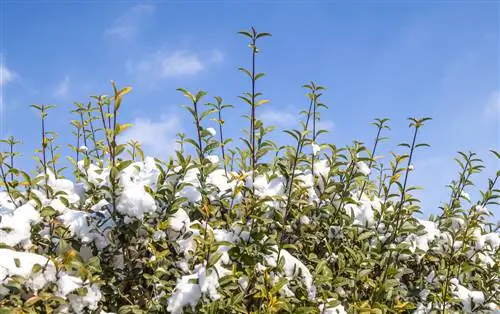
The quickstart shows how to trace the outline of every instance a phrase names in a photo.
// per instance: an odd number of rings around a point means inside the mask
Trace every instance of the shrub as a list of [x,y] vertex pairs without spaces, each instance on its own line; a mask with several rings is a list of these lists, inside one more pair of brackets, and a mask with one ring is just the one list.
[[[113,82],[113,96],[96,96],[88,105],[76,104],[74,157],[68,156],[72,171],[60,169],[56,136],[46,129],[50,105],[35,105],[41,116],[40,148],[37,152],[37,175],[33,176],[15,167],[17,142],[13,137],[3,142],[9,148],[0,156],[1,191],[0,252],[0,304],[2,313],[295,313],[429,313],[498,312],[500,290],[499,277],[499,226],[490,223],[492,215],[487,207],[496,206],[500,191],[496,187],[500,171],[496,172],[478,201],[473,202],[466,192],[472,185],[472,176],[484,169],[475,153],[459,153],[456,161],[460,168],[459,178],[450,184],[450,200],[442,205],[440,215],[424,220],[415,217],[420,211],[419,201],[413,194],[416,188],[407,184],[418,151],[428,145],[419,142],[419,131],[430,118],[410,118],[411,142],[400,144],[407,152],[391,156],[388,170],[382,166],[376,152],[388,129],[389,119],[375,119],[376,135],[372,150],[359,141],[345,148],[319,143],[324,130],[317,130],[320,112],[327,107],[320,101],[324,88],[312,82],[306,86],[309,105],[298,128],[285,131],[295,144],[279,146],[267,138],[272,129],[257,119],[257,110],[268,102],[258,90],[263,73],[256,72],[257,43],[271,34],[257,32],[253,29],[239,33],[250,41],[252,68],[240,70],[250,79],[249,91],[239,97],[249,107],[249,128],[237,146],[223,136],[224,116],[228,107],[220,96],[207,104],[205,91],[195,93],[179,89],[187,98],[189,111],[196,127],[194,138],[179,135],[179,148],[168,161],[145,157],[138,142],[119,143],[119,135],[131,126],[120,122],[119,115],[123,98],[131,88],[118,89]],[[218,130],[204,126],[210,117],[217,122]],[[184,151],[191,145],[195,154]],[[75,181],[63,177],[67,172]]]

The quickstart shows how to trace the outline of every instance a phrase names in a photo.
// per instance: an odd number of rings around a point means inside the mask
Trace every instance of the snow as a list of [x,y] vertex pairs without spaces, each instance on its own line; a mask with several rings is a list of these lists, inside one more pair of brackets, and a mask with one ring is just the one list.
[[130,165],[121,173],[120,182],[123,187],[123,191],[118,199],[117,210],[122,213],[134,218],[142,219],[146,213],[150,213],[156,210],[157,208],[155,201],[152,195],[145,191],[144,187],[146,186],[151,187],[154,191],[159,171],[156,167],[156,163],[153,158],[148,157],[142,162],[137,162]]
[[306,225],[310,224],[311,222],[310,223],[310,218],[307,216],[304,215],[299,218],[301,219],[299,219],[301,224]]
[[182,230],[184,228],[189,225],[190,221],[189,217],[185,211],[181,208],[180,207],[171,217],[170,215],[169,221],[168,219],[170,229],[171,229],[178,232]]
[[84,166],[85,164],[84,160],[80,160],[77,165],[79,170],[84,173],[85,173],[86,177],[85,188],[88,189],[89,187],[89,183],[95,186],[104,186],[109,184],[109,168],[101,168],[91,163],[86,170]]
[[314,163],[314,174],[315,176],[327,178],[330,170],[330,166],[329,165],[328,160],[324,159],[325,160],[318,161]]
[[347,204],[344,206],[344,210],[353,217],[354,221],[352,222],[356,225],[366,226],[370,226],[375,223],[374,216],[374,212],[371,204],[365,202],[361,202],[361,205],[351,204]]
[[409,235],[405,242],[411,243],[410,250],[414,253],[417,248],[425,253],[429,250],[431,242],[440,237],[441,233],[434,222],[425,220],[417,219],[418,223],[424,227],[425,234],[419,236],[415,234]]
[[[2,285],[6,284],[12,276],[20,276],[26,278],[25,285],[35,293],[51,283],[56,283],[58,296],[65,297],[69,300],[73,313],[86,313],[86,310],[96,310],[101,297],[101,292],[97,286],[83,283],[81,279],[69,275],[63,271],[58,274],[53,263],[43,256],[37,254],[25,252],[19,252],[8,249],[0,249],[0,256],[3,256],[0,260],[0,296],[4,295],[8,292]],[[87,295],[81,296],[72,293],[79,288],[87,288]],[[40,265],[40,270],[34,274],[33,267],[36,265]]]
[[118,199],[117,210],[122,213],[134,218],[142,219],[145,213],[150,213],[156,210],[157,208],[154,198],[147,192],[145,191],[144,186],[137,184],[131,184],[125,188]]
[[[110,203],[109,194],[101,188],[109,185],[109,168],[90,164],[85,170],[83,160],[77,164],[84,174],[84,179],[77,183],[48,174],[49,184],[55,192],[62,194],[48,200],[43,189],[31,191],[40,199],[43,207],[50,206],[57,211],[56,219],[68,228],[69,234],[81,241],[80,255],[85,262],[109,245],[110,231],[117,227],[107,211],[117,211],[125,216],[126,223],[142,220],[147,223],[160,217],[168,222],[154,230],[146,241],[168,242],[178,255],[173,264],[182,275],[178,277],[172,292],[167,299],[167,310],[172,313],[183,313],[185,306],[195,311],[199,303],[221,299],[220,279],[232,273],[232,268],[236,266],[228,253],[233,246],[248,242],[251,222],[238,215],[244,193],[238,192],[242,185],[254,189],[257,197],[264,199],[270,216],[277,210],[282,210],[286,196],[287,180],[276,172],[259,173],[253,182],[251,172],[227,172],[223,169],[216,169],[207,176],[206,182],[210,189],[208,199],[212,205],[225,204],[236,213],[236,219],[223,225],[192,218],[201,200],[199,170],[194,164],[183,176],[180,168],[174,169],[174,179],[170,178],[169,184],[179,183],[184,185],[175,195],[188,199],[177,209],[169,208],[145,190],[158,191],[157,182],[161,172],[154,158],[147,157],[142,161],[132,163],[119,173],[119,192],[115,209]],[[32,200],[17,207],[5,192],[0,192],[0,243],[12,249],[0,249],[0,297],[7,292],[2,286],[14,275],[25,276],[27,287],[35,293],[53,282],[57,286],[57,294],[67,299],[69,304],[60,308],[61,313],[83,313],[97,309],[102,296],[98,285],[74,276],[69,270],[56,273],[54,265],[45,256],[27,252],[37,250],[32,245],[32,227],[42,221],[36,202]],[[347,313],[343,305],[327,306],[333,299],[319,300],[311,272],[314,268],[296,254],[274,245],[274,252],[260,256],[254,270],[259,275],[267,273],[273,283],[285,277],[289,282],[278,292],[285,297],[294,297],[296,292],[295,282],[300,282],[307,291],[308,299],[317,305],[321,313]],[[439,254],[453,245],[456,251],[465,245],[452,237],[452,231],[462,231],[468,222],[462,218],[450,218],[450,230],[439,229],[437,222],[419,219],[406,220],[402,229],[422,226],[423,232],[403,236],[396,241],[407,243],[412,254],[401,254],[402,261],[413,258],[418,262],[427,254]],[[383,202],[366,191],[361,195],[354,190],[350,196],[352,203],[346,203],[342,209],[350,217],[356,229],[377,231],[379,235],[367,241],[375,248],[375,240],[385,239],[393,227],[386,221],[376,226]],[[330,165],[327,159],[315,161],[314,171],[301,169],[296,171],[295,176],[299,186],[305,189],[304,204],[340,206],[340,199],[326,200],[320,195],[329,179]],[[500,233],[481,228],[471,230],[474,238],[472,247],[467,244],[466,256],[486,266],[493,266],[497,261],[496,252],[500,246]],[[485,293],[470,285],[470,281],[464,280],[463,285],[455,278],[450,281],[451,293],[460,300],[464,312],[470,313],[475,305],[485,303]],[[203,233],[203,229],[212,235],[218,249],[210,254],[220,254],[220,259],[208,269],[206,261],[194,260]],[[430,313],[433,307],[426,302],[433,282],[444,279],[430,272],[417,298],[415,313]],[[297,228],[304,225],[316,226],[316,219],[323,219],[315,213],[305,212],[290,217],[290,227]],[[329,239],[340,239],[345,229],[332,224],[328,232]],[[124,254],[117,254],[111,262],[116,269],[125,269]],[[236,281],[243,291],[249,287],[249,276],[240,274]],[[363,161],[355,164],[358,173],[370,175],[370,169]],[[347,288],[337,287],[335,291],[340,301],[345,300]],[[474,207],[478,214],[490,215],[489,210],[479,205]],[[33,274],[32,269],[34,264],[47,265],[43,271]],[[335,262],[339,256],[334,253],[325,255],[327,261]],[[39,235],[48,237],[49,227],[43,224]],[[278,254],[285,263],[280,271],[276,270]],[[80,297],[75,291],[79,288],[87,288],[88,294]],[[215,155],[206,157],[211,163],[219,164],[219,157]],[[91,198],[84,195],[95,188],[101,192]],[[321,148],[313,142],[313,153],[318,154]],[[250,241],[267,241],[267,237]],[[152,255],[148,260],[155,261],[157,257]],[[394,206],[385,210],[393,213]]]
[[471,202],[471,198],[469,194],[467,192],[463,191],[461,193],[461,197],[462,197],[469,202]]
[[0,225],[0,243],[13,247],[17,245],[27,248],[31,245],[31,226],[39,222],[41,219],[40,215],[30,203],[18,207],[17,209],[0,208],[0,214],[1,218]]
[[68,228],[71,232],[72,235],[76,236],[80,239],[85,243],[92,241],[94,237],[91,231],[92,227],[89,224],[88,220],[90,215],[86,212],[75,210],[71,210],[67,209],[63,214],[58,217]]
[[[58,296],[67,296],[68,299],[74,312],[78,313],[82,313],[86,312],[85,309],[96,310],[99,302],[102,296],[100,291],[97,286],[93,285],[85,285],[80,278],[74,277],[63,273],[57,283],[58,287]],[[87,294],[83,296],[72,294],[75,290],[83,287],[87,289]]]
[[261,197],[272,197],[281,196],[284,194],[285,186],[285,181],[283,177],[274,178],[270,180],[264,175],[260,175],[255,178],[255,183],[254,181],[252,185],[251,176],[247,177],[248,187],[254,187],[257,195]]
[[207,129],[205,130],[209,132],[211,136],[215,136],[217,133],[215,129],[210,127],[209,128],[205,128]]
[[200,286],[196,283],[192,283],[191,280],[196,280],[197,278],[196,274],[189,275],[182,276],[178,281],[172,295],[168,300],[167,312],[168,311],[173,314],[178,314],[183,313],[183,308],[189,305],[192,309],[194,311],[199,299],[201,298],[201,290]]
[[243,276],[238,279],[238,283],[244,291],[245,290],[247,289],[249,284],[248,278],[247,276]]
[[312,148],[313,155],[317,155],[321,150],[321,147],[315,143],[314,142],[311,144]]
[[[173,313],[182,313],[182,309],[186,306],[191,306],[193,310],[195,306],[203,295],[207,296],[212,300],[216,300],[221,297],[218,291],[220,278],[230,274],[232,272],[223,266],[229,263],[230,259],[227,253],[229,248],[221,244],[215,253],[221,253],[222,255],[212,268],[207,269],[206,263],[196,265],[192,273],[181,277],[178,281],[172,295],[168,300],[168,305],[167,310]],[[229,233],[224,230],[217,230],[212,230],[217,241],[236,241],[239,237],[233,233]],[[197,244],[193,241],[188,241],[189,245],[184,244],[184,252],[191,250]],[[186,243],[184,239],[176,242]],[[188,271],[185,265],[183,270]]]
[[62,192],[66,194],[64,197],[71,203],[76,203],[80,201],[80,196],[82,192],[79,190],[77,185],[71,181],[67,179],[55,178],[55,175],[48,169],[48,178],[47,182],[50,187],[54,193]]
[[333,299],[329,299],[326,301],[326,305],[325,303],[321,303],[319,306],[319,310],[321,314],[347,314],[347,313],[342,305],[340,304],[334,307],[330,307],[327,303],[333,301]]
[[484,214],[489,215],[490,213],[490,212],[485,206],[477,205],[475,207],[477,213],[480,214]]
[[[16,275],[26,278],[26,286],[36,292],[46,286],[47,284],[56,280],[56,270],[54,266],[50,261],[47,265],[47,258],[43,256],[32,253],[24,252],[18,252],[8,249],[0,249],[0,256],[3,256],[0,260],[0,283],[4,284],[8,283],[8,278]],[[36,263],[41,266],[46,266],[45,269],[37,273],[32,272],[33,267]],[[0,295],[5,294],[4,288],[0,287]],[[20,262],[16,266],[16,258]]]
[[371,171],[367,164],[361,161],[360,161],[356,163],[356,167],[358,172],[366,176],[370,174]]
[[[306,288],[308,293],[309,300],[313,300],[316,295],[316,288],[313,284],[313,279],[311,274],[307,267],[299,260],[293,256],[285,249],[280,249],[280,259],[283,258],[284,262],[283,270],[286,277],[291,280],[295,277],[300,277]],[[276,251],[269,255],[265,258],[266,262],[269,267],[276,267],[278,260],[277,247],[275,247]]]
[[209,155],[208,157],[207,155],[207,160],[214,164],[217,164],[219,161],[219,157],[216,155]]
[[485,300],[483,292],[479,291],[472,291],[463,286],[459,283],[458,279],[454,278],[450,280],[453,288],[452,292],[456,298],[460,299],[462,303],[463,309],[466,313],[471,313],[475,305],[479,305],[483,304]]
[[184,186],[182,190],[176,193],[176,197],[183,197],[187,198],[191,202],[199,202],[201,199],[201,194],[198,189],[200,185],[198,177],[199,175],[199,170],[196,168],[190,168],[186,173],[180,182],[189,185]]

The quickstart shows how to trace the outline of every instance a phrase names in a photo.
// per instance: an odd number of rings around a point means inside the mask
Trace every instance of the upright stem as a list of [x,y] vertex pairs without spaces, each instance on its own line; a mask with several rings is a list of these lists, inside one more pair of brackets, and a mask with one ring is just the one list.
[[[382,127],[381,124],[378,128],[377,134],[376,137],[372,151],[370,158],[370,161],[368,167],[369,168],[371,169],[374,159],[376,150],[380,139],[380,135]],[[359,195],[360,199],[362,196],[367,183],[367,181],[364,181],[360,192],[360,197]],[[367,180],[369,180],[370,176],[368,173]]]
[[42,104],[42,110],[41,127],[42,147],[42,157],[43,167],[45,178],[45,183],[46,197],[49,198],[48,181],[47,165],[46,160],[46,154],[45,125],[45,120],[46,110],[44,106]]
[[[250,201],[250,205],[249,216],[252,214],[253,210],[255,194],[256,161],[255,158],[255,139],[256,105],[255,101],[256,97],[255,91],[256,85],[255,71],[257,46],[256,45],[256,36],[255,32],[253,33],[251,46],[252,48],[252,55],[251,84],[251,112],[250,131],[251,155],[252,183],[252,193]],[[249,243],[255,223],[255,219],[252,219],[249,231],[249,236],[247,240],[247,244]]]
[[[256,168],[255,161],[256,163],[255,156],[255,124],[256,120],[255,115],[256,115],[255,92],[256,82],[255,75],[256,53],[256,40],[255,35],[252,41],[252,85],[251,104],[252,102],[251,109],[251,135],[250,133],[251,141],[251,154],[252,176],[252,182],[255,183],[255,172]],[[255,186],[256,185],[252,184],[252,189],[254,195],[255,193]]]
[[[14,154],[13,150],[14,142],[13,137],[12,140],[9,144],[10,152],[10,166],[12,170],[14,167]],[[15,180],[14,179],[14,175],[12,171],[10,175],[11,177],[11,181]]]
[[53,140],[51,140],[50,144],[50,148],[52,163],[52,167],[54,175],[57,180],[58,176],[56,168],[54,155]]
[[[315,145],[316,143],[316,108],[317,100],[315,96],[313,104],[313,122],[312,141]],[[314,172],[315,154],[313,150],[311,166],[311,170],[313,178],[313,183],[314,181]]]
[[77,125],[77,134],[76,151],[76,161],[78,165],[79,159],[79,154],[80,148],[79,150],[80,144],[80,129]]
[[[17,205],[11,193],[9,185],[7,181],[7,177],[4,171],[3,166],[3,159],[0,164],[0,169],[2,177],[3,182],[6,188],[7,193],[12,202],[15,206]],[[0,214],[0,222],[2,221],[2,217]]]
[[108,102],[107,105],[107,109],[108,121],[108,125],[111,129],[111,112],[110,110],[111,102]]
[[[195,119],[195,123],[197,131],[197,136],[199,148],[199,156],[200,162],[203,167],[204,163],[204,158],[202,141],[201,128],[199,116],[198,109],[197,101],[193,102],[196,117]],[[201,170],[200,173],[202,172]]]
[[[103,128],[105,135],[106,140],[109,148],[111,145],[107,130],[106,121],[104,114],[104,110],[101,98],[100,96],[98,100],[100,112],[103,125]],[[110,162],[112,158],[112,153],[110,149],[109,155],[110,153]]]
[[[448,210],[453,210],[455,207],[455,200],[461,196],[462,192],[465,187],[465,182],[467,182],[471,174],[470,169],[472,166],[471,162],[468,160],[466,160],[466,165],[462,171],[460,175],[460,179],[458,183],[458,185],[456,189],[452,191],[450,198],[450,201],[448,206]],[[439,215],[438,227],[441,227],[443,219],[446,214],[445,209],[444,209],[440,216]],[[465,178],[465,172],[468,172],[467,176]]]
[[[404,203],[404,199],[406,194],[406,188],[409,170],[409,165],[410,167],[413,155],[415,147],[416,138],[418,133],[418,126],[416,126],[415,129],[407,165],[403,187],[400,200],[398,206],[395,210],[396,215],[397,215],[395,227],[392,234],[387,238],[387,240],[382,243],[382,249],[383,251],[386,245],[394,240],[399,230],[400,226],[399,226],[402,215],[400,211]],[[385,267],[383,269],[383,273],[379,282],[384,282],[387,276],[387,272],[388,266],[391,262],[394,250],[390,250]]]
[[[308,126],[311,114],[310,109],[309,110],[304,128],[304,132],[301,135],[298,140],[292,165],[290,179],[288,184],[287,201],[285,208],[285,212],[283,216],[283,221],[285,225],[288,218],[289,213],[291,205],[291,201],[293,188],[293,184],[295,177],[296,170],[301,152],[304,144],[304,137],[308,128]],[[277,264],[280,258],[281,248],[284,237],[284,229],[282,229],[278,241],[278,249]],[[312,102],[313,104],[313,99],[311,99],[309,108],[311,108]]]
[[[415,147],[415,143],[418,132],[418,128],[416,128],[414,132],[410,153],[408,160],[407,165],[405,172],[405,176],[403,186],[403,191],[402,191],[399,205],[399,209],[401,209],[403,205],[404,199],[406,195],[406,190],[407,182],[410,170],[409,169],[411,164],[414,151]],[[400,215],[397,217],[399,218],[402,216]],[[396,224],[397,228],[398,224]]]
[[415,129],[412,142],[409,156],[405,173],[405,175],[402,192],[398,206],[395,210],[396,215],[397,215],[395,228],[392,236],[388,237],[388,241],[384,242],[384,244],[388,243],[393,240],[394,240],[395,236],[399,230],[400,226],[399,225],[401,221],[402,216],[399,212],[403,206],[404,202],[404,199],[406,195],[406,190],[407,182],[410,170],[409,171],[409,166],[411,165],[413,154],[415,149],[415,145],[416,139],[418,132],[418,127],[415,127]]
[[118,111],[117,105],[114,106],[113,114],[113,118],[112,135],[113,133],[112,142],[113,155],[112,164],[114,168],[116,165],[116,132],[115,132],[117,124],[117,119]]
[[[351,162],[348,169],[348,176],[346,177],[347,181],[347,183],[345,187],[345,191],[349,192],[350,186],[351,188],[352,177],[356,168],[355,161],[353,157],[351,155]],[[337,207],[333,216],[333,218],[337,217],[340,211],[343,207],[345,203],[345,197],[340,197],[342,198],[340,203],[338,207]],[[341,218],[340,220],[340,226],[344,225],[343,224],[343,220]],[[332,197],[332,203],[335,199],[335,197]]]
[[219,131],[221,147],[221,151],[223,162],[224,169],[226,177],[227,178],[228,177],[226,161],[225,156],[225,150],[223,136],[222,120],[222,116],[221,112],[222,108],[219,108],[218,112],[219,126]]
[[89,122],[89,127],[90,125],[92,139],[94,143],[95,150],[97,159],[100,159],[99,150],[97,146],[97,141],[95,135],[95,130],[92,122],[92,118],[90,112],[90,105],[89,105],[87,113]]
[[84,153],[88,157],[87,137],[86,131],[84,125],[85,122],[83,118],[83,114],[82,110],[79,110],[81,126],[82,127],[82,131],[84,146],[87,147],[87,151],[86,149]]

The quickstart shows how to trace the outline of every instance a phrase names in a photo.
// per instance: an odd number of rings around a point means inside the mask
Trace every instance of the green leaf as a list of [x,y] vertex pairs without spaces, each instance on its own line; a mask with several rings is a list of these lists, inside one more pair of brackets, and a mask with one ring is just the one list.
[[264,32],[262,33],[257,34],[256,39],[263,37],[269,37],[273,35],[270,33]]
[[58,213],[54,208],[50,206],[45,206],[40,213],[40,215],[42,218],[45,217],[50,217]]
[[118,122],[115,128],[115,135],[117,136],[123,132],[124,131],[133,126],[131,125],[133,124],[118,124]]
[[193,102],[197,101],[196,100],[194,95],[190,92],[185,89],[181,88],[179,88],[176,90],[181,92],[181,93],[188,98]]
[[238,34],[240,34],[250,38],[252,38],[252,36],[249,32],[245,31],[239,31]]
[[373,271],[370,269],[364,269],[360,271],[357,276],[358,280],[361,279],[371,273]]
[[32,268],[32,272],[35,273],[37,273],[41,271],[42,270],[42,266],[39,264],[34,264]]
[[271,288],[270,293],[273,294],[274,294],[280,291],[282,287],[286,285],[288,282],[289,281],[285,278],[280,278],[276,284]]
[[255,105],[256,107],[266,104],[270,102],[268,99],[263,99],[257,102],[256,103]]
[[222,256],[222,254],[221,252],[217,252],[212,254],[211,255],[208,262],[207,267],[208,268],[210,268],[214,266]]
[[[30,297],[29,299],[25,301],[24,306],[25,307],[31,307],[35,305],[37,303],[44,300],[39,296],[35,296],[37,295]],[[16,312],[11,312],[14,313]]]
[[373,231],[366,231],[359,235],[357,239],[358,241],[362,241],[367,239],[375,235],[375,232]]
[[120,172],[125,169],[133,163],[135,162],[132,160],[126,160],[121,162],[120,162],[117,167],[117,170]]

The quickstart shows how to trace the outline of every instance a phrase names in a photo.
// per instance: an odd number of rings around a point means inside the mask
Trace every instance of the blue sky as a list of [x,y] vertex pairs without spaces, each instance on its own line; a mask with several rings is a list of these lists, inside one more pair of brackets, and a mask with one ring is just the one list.
[[[406,118],[410,116],[429,116],[434,118],[423,130],[419,138],[433,147],[416,153],[411,182],[424,187],[424,212],[435,212],[439,201],[448,198],[445,186],[455,175],[457,168],[453,160],[458,150],[474,150],[484,159],[488,167],[484,175],[477,176],[478,186],[483,188],[487,175],[492,175],[500,166],[487,152],[500,144],[499,3],[495,1],[471,2],[388,1],[372,2],[235,2],[142,2],[124,1],[107,3],[72,1],[65,3],[58,1],[3,1],[0,5],[2,23],[1,28],[1,136],[14,135],[23,141],[23,164],[31,166],[30,156],[38,144],[38,117],[28,106],[34,103],[51,103],[59,106],[49,114],[50,129],[61,133],[61,143],[67,143],[71,136],[69,123],[73,101],[87,102],[89,95],[110,93],[110,80],[115,80],[120,86],[131,85],[134,91],[125,100],[121,119],[137,125],[128,135],[142,140],[147,152],[163,156],[172,150],[176,131],[192,132],[193,128],[188,116],[180,107],[187,102],[175,89],[181,87],[207,90],[210,96],[219,95],[237,108],[226,116],[228,131],[234,138],[240,135],[239,128],[248,124],[240,117],[248,109],[236,96],[249,89],[245,76],[236,69],[250,64],[250,53],[245,39],[235,33],[253,25],[260,31],[272,32],[273,37],[262,41],[257,68],[267,74],[258,87],[271,102],[260,109],[260,117],[282,129],[296,126],[297,112],[308,105],[302,85],[312,80],[327,87],[323,100],[330,108],[323,116],[322,126],[331,132],[322,140],[342,145],[361,139],[370,147],[376,130],[368,123],[375,117],[391,118],[391,141],[382,145],[383,151],[398,150],[397,143],[411,140]],[[274,138],[279,140],[284,137],[275,131]]]

